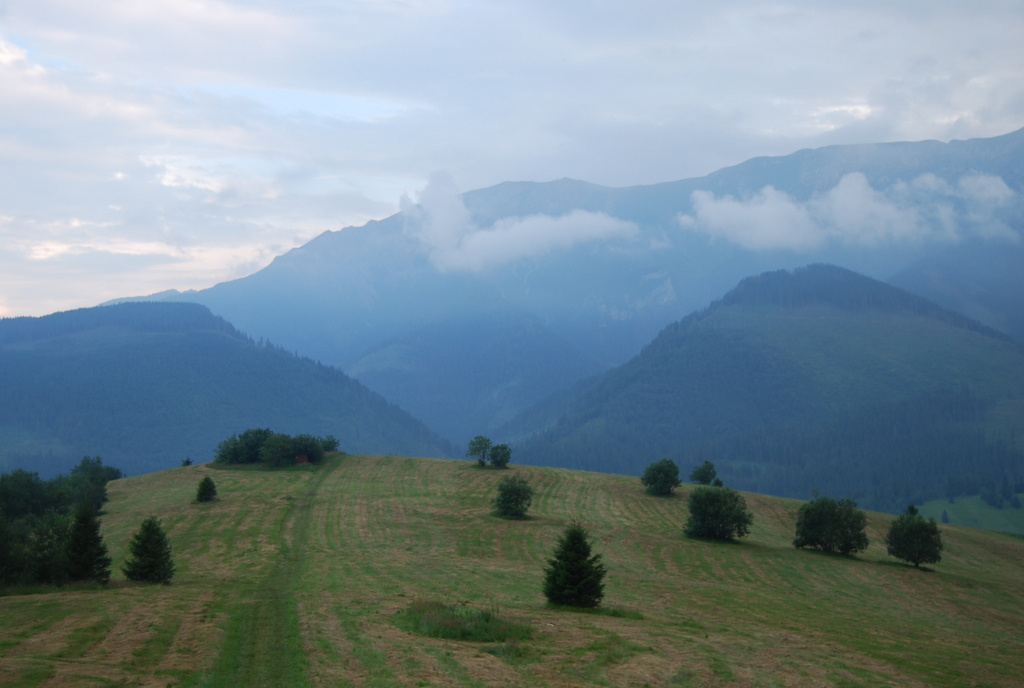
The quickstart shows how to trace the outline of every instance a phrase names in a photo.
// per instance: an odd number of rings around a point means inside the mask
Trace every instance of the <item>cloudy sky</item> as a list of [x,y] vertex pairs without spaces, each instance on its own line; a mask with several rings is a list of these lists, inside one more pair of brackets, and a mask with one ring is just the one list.
[[393,214],[405,196],[415,200],[438,171],[463,191],[510,180],[575,178],[618,187],[699,176],[746,159],[835,143],[984,137],[1024,127],[1024,1],[778,2],[563,2],[443,0],[146,0],[0,0],[0,315],[37,315],[170,288],[200,288],[254,272],[276,256],[322,232]]

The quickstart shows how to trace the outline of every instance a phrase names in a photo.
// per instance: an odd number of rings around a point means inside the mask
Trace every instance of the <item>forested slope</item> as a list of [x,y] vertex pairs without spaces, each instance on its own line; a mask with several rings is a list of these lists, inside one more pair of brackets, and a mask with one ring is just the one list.
[[[907,503],[944,495],[977,494],[985,484],[1020,483],[1024,478],[1021,436],[1024,405],[1024,348],[1006,336],[893,287],[832,266],[813,266],[791,272],[780,271],[745,280],[719,301],[665,329],[637,357],[553,404],[547,418],[559,420],[518,445],[518,461],[637,474],[651,461],[667,455],[685,467],[711,459],[729,483],[744,489],[807,498],[813,490],[854,498],[873,508],[899,510]],[[543,407],[527,417],[530,423],[545,418]],[[523,436],[523,425],[509,427],[509,434]]]
[[47,475],[66,470],[84,455],[101,455],[106,463],[132,474],[175,466],[188,456],[199,462],[211,459],[218,441],[250,427],[268,427],[279,432],[336,436],[344,449],[435,456],[451,455],[454,449],[413,418],[336,369],[301,358],[270,345],[255,343],[200,305],[181,303],[131,303],[55,314],[41,318],[0,319],[0,378],[5,386],[0,402],[0,468],[24,467]]

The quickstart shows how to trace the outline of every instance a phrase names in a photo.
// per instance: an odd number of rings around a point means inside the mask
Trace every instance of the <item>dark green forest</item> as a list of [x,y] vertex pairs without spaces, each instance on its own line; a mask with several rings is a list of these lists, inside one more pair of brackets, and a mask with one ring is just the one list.
[[66,470],[82,454],[100,454],[132,475],[175,466],[187,457],[199,462],[211,461],[219,441],[241,428],[270,426],[288,433],[308,432],[338,438],[342,450],[364,452],[399,452],[411,455],[450,456],[456,451],[415,419],[338,370],[292,354],[270,344],[254,342],[200,305],[181,303],[130,303],[55,314],[51,316],[0,320],[0,374],[5,388],[0,398],[0,470],[27,466],[47,477]]
[[582,387],[570,400],[558,399],[559,419],[516,447],[520,462],[635,474],[658,457],[672,457],[685,472],[706,460],[714,462],[725,482],[740,489],[808,499],[814,491],[854,499],[869,508],[900,512],[910,501],[977,493],[988,485],[1000,488],[1024,485],[1024,456],[1020,410],[1024,408],[1024,347],[1007,337],[890,286],[829,266],[813,266],[793,272],[771,273],[746,280],[719,302],[665,329],[639,356]]

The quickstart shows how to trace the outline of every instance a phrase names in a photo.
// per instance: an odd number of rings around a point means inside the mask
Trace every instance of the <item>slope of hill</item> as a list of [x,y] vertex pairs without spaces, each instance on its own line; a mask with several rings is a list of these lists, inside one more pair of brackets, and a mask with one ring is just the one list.
[[[791,547],[798,501],[746,495],[755,517],[752,533],[736,545],[689,540],[681,533],[686,517],[686,486],[676,498],[648,498],[635,478],[544,468],[515,467],[536,489],[536,498],[527,521],[507,521],[490,516],[488,503],[504,471],[478,470],[469,461],[344,456],[311,470],[227,471],[206,464],[114,481],[102,528],[115,565],[114,579],[107,589],[70,589],[55,595],[0,596],[0,683],[22,686],[162,685],[167,686],[460,686],[844,686],[957,687],[965,685],[1017,686],[1024,666],[1024,641],[1018,625],[1024,613],[1024,543],[1020,539],[953,526],[942,528],[946,551],[932,572],[917,570],[887,557],[881,539],[892,517],[868,514],[869,548],[856,558],[821,555]],[[575,516],[584,519],[607,568],[604,615],[550,610],[541,593],[542,570],[564,526]],[[532,638],[512,643],[479,643],[427,638],[404,629],[398,620],[414,600],[426,598],[490,611],[532,627]],[[170,587],[127,584],[118,572],[132,531],[150,514],[160,517],[171,541],[178,573]],[[191,504],[198,481],[207,474],[216,481],[220,498],[211,504]]]
[[4,470],[21,467],[47,474],[65,471],[84,455],[101,455],[107,463],[132,474],[178,465],[187,456],[200,461],[211,459],[218,442],[249,427],[267,427],[290,434],[335,435],[346,449],[431,455],[451,455],[454,449],[411,417],[339,371],[249,339],[202,306],[182,303],[135,303],[78,310],[44,317],[0,320],[0,375],[4,388],[0,401],[0,462]]
[[[552,403],[549,414],[542,405],[498,437],[518,439],[517,461],[638,475],[646,464],[666,455],[685,468],[711,459],[729,484],[766,493],[807,498],[814,489],[838,497],[848,496],[877,509],[900,511],[906,504],[949,494],[977,494],[987,482],[1024,481],[1024,347],[1007,336],[898,289],[837,267],[820,265],[790,272],[780,271],[745,280],[717,303],[668,327],[635,358]],[[526,430],[540,419],[547,423],[531,440]]]
[[[321,235],[252,276],[172,298],[200,301],[253,337],[264,338],[357,375],[373,370],[363,381],[411,411],[427,395],[436,414],[448,417],[444,433],[458,445],[544,398],[550,390],[528,371],[581,350],[606,369],[628,360],[668,324],[705,305],[747,275],[816,262],[837,264],[883,280],[934,257],[956,257],[979,246],[997,249],[1018,244],[1024,213],[1023,130],[992,139],[830,147],[773,158],[759,158],[695,179],[617,189],[566,179],[545,183],[511,182],[459,195],[441,182],[425,189],[421,203],[384,220]],[[490,381],[488,390],[447,383],[426,369],[382,368],[362,365],[364,357],[393,341],[408,341],[427,358],[443,358],[446,351],[460,347],[461,332],[422,338],[448,321],[464,322],[510,312],[527,315],[543,327],[531,328],[530,356],[466,360],[465,378]],[[960,281],[977,287],[968,297],[948,301],[994,327],[1005,327],[1024,310],[1024,293],[1011,281],[969,279],[987,271],[982,264],[968,268]],[[503,402],[487,415],[471,418],[460,412],[489,391]],[[905,282],[933,297],[944,272],[935,279]],[[1024,274],[1024,253],[1008,252],[1010,274]],[[570,385],[586,372],[566,369],[562,382]],[[502,395],[518,379],[518,394]],[[399,374],[409,381],[401,385],[388,383]]]

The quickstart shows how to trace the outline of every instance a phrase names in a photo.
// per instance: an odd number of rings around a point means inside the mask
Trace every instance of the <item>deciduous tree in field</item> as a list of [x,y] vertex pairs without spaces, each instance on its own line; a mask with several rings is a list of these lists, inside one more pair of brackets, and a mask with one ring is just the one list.
[[689,516],[685,526],[687,536],[719,540],[729,540],[746,535],[753,521],[753,514],[747,510],[745,500],[741,494],[727,487],[707,486],[699,486],[691,492],[688,500]]
[[548,559],[548,566],[545,570],[543,589],[544,593],[551,604],[590,608],[598,606],[602,600],[604,590],[603,581],[606,571],[602,563],[600,554],[592,554],[591,546],[587,538],[587,531],[579,521],[573,521],[565,530],[559,539],[552,559]]
[[492,503],[496,514],[506,518],[520,519],[525,518],[528,509],[532,501],[533,490],[526,480],[518,476],[507,476],[499,482],[497,495]]
[[130,555],[122,571],[129,580],[154,583],[169,584],[173,577],[175,568],[171,553],[171,545],[157,517],[148,517],[141,525],[139,530],[134,534],[130,543]]
[[705,485],[712,485],[717,478],[717,472],[712,462],[706,460],[692,471],[689,477],[690,482]]
[[512,451],[508,444],[501,443],[491,447],[488,456],[493,467],[500,468],[506,468],[510,462]]
[[892,524],[885,538],[888,554],[908,562],[919,568],[921,564],[936,563],[940,561],[943,545],[940,531],[934,519],[926,519],[920,515],[914,505],[909,505],[905,513],[899,516]]
[[668,458],[663,458],[658,461],[653,462],[647,466],[641,478],[641,483],[645,486],[647,494],[658,496],[667,496],[671,494],[674,488],[680,486],[679,469],[676,463]]
[[850,499],[841,499],[837,501],[828,497],[819,497],[806,503],[800,507],[796,526],[796,536],[793,542],[795,547],[816,549],[826,552],[838,552],[845,555],[856,553],[867,548],[869,541],[865,533],[866,517],[863,511],[857,508],[856,502]]
[[492,444],[490,439],[481,435],[479,435],[469,442],[466,455],[475,457],[480,466],[485,466],[491,449]]

